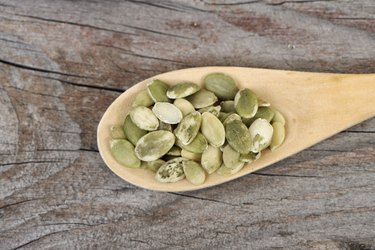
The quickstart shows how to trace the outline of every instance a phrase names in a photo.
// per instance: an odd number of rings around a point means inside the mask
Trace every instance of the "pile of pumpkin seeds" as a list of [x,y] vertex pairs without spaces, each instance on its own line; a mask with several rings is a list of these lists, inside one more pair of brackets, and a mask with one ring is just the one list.
[[155,172],[155,179],[164,183],[175,182],[185,178],[193,184],[198,185],[204,183],[207,175],[215,172],[220,175],[233,175],[242,169],[246,163],[251,163],[259,158],[262,150],[268,148],[272,151],[281,145],[285,137],[285,120],[282,114],[272,107],[269,103],[257,98],[254,92],[247,88],[239,90],[235,82],[230,76],[220,73],[214,73],[206,76],[203,81],[203,88],[193,82],[184,82],[171,86],[160,80],[154,80],[148,84],[146,89],[137,94],[132,104],[132,108],[126,117],[122,126],[115,125],[111,127],[112,138],[110,144],[113,156],[120,164],[130,168],[145,168]]

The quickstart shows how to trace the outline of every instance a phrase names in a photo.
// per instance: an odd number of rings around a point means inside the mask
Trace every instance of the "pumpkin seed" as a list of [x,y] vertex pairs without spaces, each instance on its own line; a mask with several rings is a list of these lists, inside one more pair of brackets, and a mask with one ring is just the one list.
[[167,96],[166,94],[169,87],[168,86],[165,82],[156,79],[149,83],[147,87],[147,90],[151,98],[154,102],[170,102],[170,100]]
[[193,153],[184,149],[182,149],[181,152],[181,156],[187,159],[193,160],[198,162],[202,162],[201,161],[202,154],[197,153]]
[[236,112],[242,117],[245,118],[249,118],[253,117],[256,113],[258,108],[257,98],[255,94],[249,89],[246,88],[241,90],[236,94],[234,101],[234,104]]
[[202,118],[201,131],[202,133],[210,144],[215,147],[219,147],[224,144],[225,140],[225,129],[223,125],[217,117],[212,114],[208,112],[206,112],[202,114]]
[[250,126],[256,119],[261,118],[266,119],[270,123],[273,118],[275,113],[274,110],[269,107],[259,107],[257,111],[257,112],[254,117],[250,118],[242,118],[243,123],[247,126]]
[[148,132],[144,130],[135,125],[131,119],[130,115],[126,116],[126,117],[124,121],[123,129],[127,139],[135,146],[138,140]]
[[224,123],[224,121],[225,121],[228,116],[229,118],[229,114],[230,115],[233,113],[220,112],[218,117],[221,122]]
[[170,103],[166,102],[158,102],[153,106],[152,110],[156,117],[163,122],[169,124],[176,124],[180,122],[183,116],[182,117],[182,112],[174,105]]
[[185,178],[185,176],[182,163],[188,160],[181,157],[179,157],[168,161],[161,166],[156,173],[155,177],[157,181],[164,183],[170,183],[178,181]]
[[259,158],[261,154],[261,152],[256,153],[252,152],[247,153],[249,154],[241,154],[239,160],[246,163],[250,163],[258,159],[259,159]]
[[218,99],[217,98],[214,93],[204,89],[199,90],[199,91],[192,95],[187,97],[187,100],[192,104],[194,108],[198,109],[210,106],[217,102]]
[[286,121],[285,120],[284,116],[278,111],[277,110],[273,110],[274,112],[274,116],[272,120],[272,122],[280,122],[285,126]]
[[238,89],[234,80],[229,76],[222,73],[214,73],[207,75],[204,79],[204,85],[206,89],[212,92],[219,98],[222,100],[232,100],[235,96],[238,90]]
[[147,134],[140,138],[136,145],[135,149],[135,153],[138,158],[143,161],[152,161],[158,159],[167,153],[171,149],[174,144],[175,140],[174,134],[168,131],[160,130],[158,131],[154,131]]
[[195,111],[195,109],[193,105],[188,101],[185,99],[176,99],[173,104],[178,108],[179,108],[183,115],[184,116],[188,115],[190,113]]
[[266,120],[261,118],[257,118],[252,124],[249,128],[250,136],[251,134],[252,142],[251,151],[255,153],[259,152],[269,146],[271,142],[273,133],[273,128],[271,124]]
[[226,100],[228,101],[223,101],[220,103],[221,109],[222,112],[231,113],[235,112],[234,103],[234,101],[232,100]]
[[167,153],[167,155],[174,156],[181,156],[181,148],[178,148],[180,147],[174,145]]
[[134,152],[134,146],[128,141],[124,139],[114,139],[110,141],[110,146],[112,154],[116,161],[122,165],[131,168],[139,168],[141,164],[140,160],[137,158]]
[[136,107],[141,106],[148,107],[155,103],[154,102],[150,96],[147,89],[140,91],[136,96],[134,102],[132,103],[132,107]]
[[174,132],[174,133],[178,139],[183,143],[181,144],[187,145],[191,143],[196,136],[199,131],[201,124],[201,114],[197,111],[195,111],[184,117],[178,125]]
[[228,142],[231,147],[238,152],[242,154],[246,154],[249,153],[252,145],[252,142],[251,135],[247,127],[240,121],[235,119],[229,122],[225,125],[225,134]]
[[285,138],[285,129],[284,125],[280,122],[273,122],[272,125],[273,129],[273,133],[271,142],[270,147],[271,151],[273,151],[279,147],[283,142]]
[[165,161],[161,159],[157,159],[157,160],[146,162],[142,162],[142,163],[141,167],[144,168],[151,170],[151,171],[156,173],[161,166],[165,164]]
[[217,117],[219,116],[221,108],[220,106],[208,106],[210,107],[206,107],[198,110],[202,115],[204,112],[208,112],[211,113]]
[[224,148],[222,158],[223,156],[223,161],[224,165],[228,168],[233,169],[237,168],[239,164],[243,164],[242,160],[241,162],[240,159],[240,153],[233,149],[230,145],[226,145]]
[[111,135],[112,139],[126,139],[126,137],[124,131],[122,127],[117,125],[113,125],[113,127],[112,125],[110,129],[111,131]]
[[141,129],[148,131],[152,131],[157,129],[159,126],[159,121],[152,111],[149,108],[141,106],[138,106],[130,111],[130,116],[134,124]]
[[214,172],[221,166],[222,162],[222,153],[220,149],[221,148],[214,147],[210,145],[203,151],[201,158],[201,163],[202,167],[206,170],[208,174],[210,174]]
[[226,167],[223,163],[221,166],[216,172],[218,174],[223,176],[227,176],[232,175],[240,171],[243,167],[245,163],[244,162],[241,164],[237,164],[239,165],[235,168],[233,169]]
[[197,85],[197,84],[190,82],[184,82],[175,85],[169,88],[167,92],[167,97],[173,99],[186,97],[195,93],[200,90],[200,86]]
[[183,169],[186,179],[190,182],[195,185],[198,185],[203,184],[206,178],[206,176],[205,172],[201,166],[196,162],[195,161],[187,160],[189,161],[185,161],[181,164],[183,165]]
[[161,121],[159,122],[159,126],[157,130],[163,130],[172,132],[172,128],[171,124],[165,123]]
[[235,113],[231,113],[233,114],[229,114],[225,120],[223,121],[223,125],[226,126],[226,124],[234,120],[236,120],[241,121],[241,117],[237,114]]
[[268,107],[272,105],[270,103],[258,98],[258,107]]
[[183,149],[184,149],[193,153],[196,153],[201,154],[207,148],[208,144],[206,139],[199,131],[196,136],[190,144],[184,145],[178,138],[175,144]]

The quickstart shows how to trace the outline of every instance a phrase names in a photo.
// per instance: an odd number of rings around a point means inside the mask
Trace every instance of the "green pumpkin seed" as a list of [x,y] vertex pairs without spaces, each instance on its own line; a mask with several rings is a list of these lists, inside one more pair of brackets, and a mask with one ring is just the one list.
[[126,137],[124,131],[122,127],[117,125],[113,125],[113,127],[112,125],[110,129],[111,131],[111,135],[112,139],[126,139]]
[[136,96],[134,102],[132,103],[132,107],[136,107],[141,106],[148,107],[155,103],[154,102],[150,96],[147,89],[140,91]]
[[225,140],[225,129],[223,125],[217,117],[212,114],[208,112],[206,112],[202,114],[202,118],[201,131],[202,133],[210,144],[215,147],[219,147],[224,144]]
[[179,157],[168,161],[158,169],[155,176],[156,180],[163,183],[170,183],[175,182],[181,180],[185,178],[185,176],[182,163],[188,160],[181,157]]
[[152,110],[158,119],[165,123],[170,124],[176,124],[180,122],[183,116],[181,111],[174,105],[170,103],[166,102],[158,102],[153,106]]
[[127,139],[134,145],[136,145],[137,141],[148,132],[144,130],[135,125],[131,119],[130,115],[129,115],[127,116],[126,116],[123,127],[123,129]]
[[172,132],[172,128],[171,124],[163,123],[165,122],[160,121],[159,124],[159,126],[157,130],[163,130]]
[[187,160],[189,161],[185,161],[181,164],[183,165],[183,169],[186,179],[191,183],[195,185],[198,185],[203,184],[206,178],[206,176],[205,172],[201,166],[196,162],[195,161]]
[[211,113],[217,117],[219,116],[221,108],[220,106],[208,106],[210,107],[206,107],[198,110],[202,115],[204,112],[208,112]]
[[234,103],[234,101],[232,100],[226,100],[228,101],[223,101],[220,103],[221,109],[222,112],[231,113],[235,112]]
[[257,118],[252,124],[249,128],[250,136],[251,134],[252,142],[251,151],[255,153],[259,152],[269,146],[271,142],[273,133],[273,128],[271,124],[266,120],[261,118]]
[[273,133],[271,142],[270,147],[271,151],[273,151],[279,147],[283,142],[285,138],[285,129],[284,125],[280,122],[273,122],[272,125],[273,129]]
[[140,138],[136,145],[135,149],[135,153],[138,158],[143,161],[152,161],[158,159],[167,153],[171,149],[175,142],[174,134],[168,131],[160,130],[158,131],[154,131],[147,134]]
[[225,120],[223,121],[223,125],[226,126],[226,124],[234,120],[236,120],[241,121],[241,117],[237,114],[235,113],[231,113],[233,114],[229,114]]
[[154,102],[170,102],[170,100],[167,96],[166,94],[169,87],[168,86],[166,83],[160,80],[153,80],[152,82],[148,84],[147,89],[149,94],[151,98]]
[[161,166],[165,164],[165,161],[161,159],[157,159],[157,160],[146,162],[142,162],[141,168],[145,168],[151,170],[151,171],[156,173]]
[[222,162],[222,153],[220,149],[221,148],[214,147],[210,145],[209,145],[202,154],[201,159],[201,163],[202,167],[206,170],[208,174],[212,174],[214,172],[221,166]]
[[187,145],[191,143],[198,133],[201,125],[201,114],[197,111],[195,111],[184,117],[178,125],[174,132],[174,133],[178,139],[183,143],[181,144]]
[[201,154],[207,148],[208,144],[206,139],[199,131],[196,136],[190,144],[184,145],[178,138],[175,144],[183,149],[184,149],[193,153],[196,153]]
[[195,109],[193,105],[188,101],[185,99],[176,99],[173,104],[178,108],[179,108],[183,115],[184,116],[185,116],[195,111]]
[[220,112],[218,117],[220,121],[224,124],[224,122],[226,119],[227,118],[233,113]]
[[233,149],[242,154],[246,154],[249,153],[252,145],[252,142],[250,133],[248,129],[241,121],[237,120],[232,120],[225,125],[225,132],[227,140],[229,144]]
[[130,116],[134,124],[141,129],[148,131],[152,131],[157,129],[159,126],[159,121],[152,111],[149,108],[141,106],[138,106],[130,111]]
[[174,145],[167,153],[167,155],[174,156],[181,156],[181,148],[178,148],[180,147]]
[[280,122],[285,126],[286,121],[285,120],[284,116],[278,111],[277,110],[273,110],[274,112],[274,116],[272,120],[272,122]]
[[250,118],[242,118],[243,123],[247,126],[250,126],[256,119],[260,118],[265,119],[270,123],[273,118],[275,113],[273,109],[269,107],[259,107],[257,111],[257,112],[254,117]]
[[227,176],[232,175],[240,171],[243,167],[245,163],[243,161],[243,163],[238,165],[236,168],[232,169],[227,167],[223,164],[221,166],[216,172],[218,174],[223,176]]
[[167,92],[167,97],[173,99],[186,97],[195,93],[200,90],[200,86],[197,85],[197,84],[190,82],[184,82],[175,85],[169,88]]
[[193,153],[184,149],[182,149],[181,152],[181,156],[187,159],[193,160],[199,162],[201,161],[202,154],[197,153]]
[[258,98],[258,107],[268,107],[272,105],[270,103]]
[[204,79],[204,85],[206,89],[212,92],[219,98],[222,100],[232,100],[235,96],[238,90],[238,89],[235,82],[230,76],[220,73],[214,73],[207,75]]
[[237,168],[239,164],[243,164],[242,160],[241,162],[240,159],[240,153],[233,149],[230,145],[226,145],[224,148],[222,158],[223,156],[223,161],[224,165],[228,168],[233,169]]
[[205,89],[202,89],[200,90],[194,94],[186,98],[192,104],[194,108],[198,109],[210,106],[217,102],[218,99],[217,98],[214,93],[209,91]]
[[249,89],[246,88],[241,90],[236,94],[234,101],[234,104],[236,112],[242,117],[245,118],[252,118],[256,113],[258,108],[258,104],[256,95]]
[[131,168],[139,168],[141,164],[140,160],[137,158],[134,152],[134,146],[128,141],[124,139],[114,139],[110,141],[110,146],[112,154],[116,161],[122,165]]
[[256,153],[252,152],[247,153],[249,154],[241,154],[239,159],[241,162],[250,163],[258,159],[259,159],[259,158],[261,154],[261,152]]

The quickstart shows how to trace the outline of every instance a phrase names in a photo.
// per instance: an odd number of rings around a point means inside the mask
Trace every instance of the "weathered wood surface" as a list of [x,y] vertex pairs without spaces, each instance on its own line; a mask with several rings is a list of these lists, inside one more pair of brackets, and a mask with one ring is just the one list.
[[375,118],[368,120],[290,158],[256,173],[217,187],[189,193],[158,193],[137,188],[116,177],[101,160],[96,145],[96,127],[107,106],[124,90],[136,82],[162,72],[194,66],[227,65],[313,71],[368,73],[375,71],[375,2],[371,0],[351,1],[298,0],[210,1],[146,1],[140,0],[118,1],[10,1],[0,0],[0,249],[65,249],[80,248],[103,249],[149,249],[153,248],[238,249],[375,249]]

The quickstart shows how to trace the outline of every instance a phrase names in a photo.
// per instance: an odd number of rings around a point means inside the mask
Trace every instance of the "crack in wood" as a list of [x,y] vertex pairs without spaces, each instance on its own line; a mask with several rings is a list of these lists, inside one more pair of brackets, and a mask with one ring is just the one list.
[[274,2],[266,2],[267,5],[278,6],[290,3],[295,3],[299,4],[302,3],[300,4],[306,3],[323,2],[329,2],[332,0],[286,0],[288,1]]
[[302,178],[324,178],[321,176],[316,176],[300,175],[290,175],[286,174],[284,175],[280,174],[276,174],[266,173],[252,172],[254,173],[250,173],[253,175],[266,176],[274,177],[272,176],[279,177],[285,177]]
[[261,0],[253,0],[253,1],[237,2],[233,2],[227,3],[229,2],[217,3],[213,2],[213,3],[208,2],[204,2],[204,4],[208,5],[217,6],[237,6],[251,4],[262,2]]
[[40,72],[54,74],[65,76],[68,76],[80,78],[85,78],[96,79],[88,76],[84,76],[72,74],[56,71],[39,68],[28,65],[25,65],[9,61],[2,59],[0,59],[0,63],[14,67],[26,70],[28,70]]
[[180,193],[172,192],[167,192],[170,194],[176,195],[189,198],[201,200],[213,202],[219,203],[231,206],[238,206],[237,204],[233,204],[226,202],[225,202],[218,200],[202,197],[199,197],[191,195],[184,194]]
[[41,200],[46,199],[44,198],[32,198],[34,199],[30,199],[17,202],[9,204],[6,204],[0,207],[0,210],[3,209],[13,206],[21,204],[32,201]]
[[51,232],[53,233],[46,234],[42,236],[27,242],[12,249],[15,250],[16,250],[24,247],[28,245],[38,241],[44,238],[48,237],[52,235],[61,233],[65,232],[69,232],[69,230],[60,230],[62,231]]
[[156,3],[144,1],[128,0],[125,1],[127,2],[137,4],[142,4],[148,6],[159,8],[167,10],[177,11],[178,12],[182,12],[178,9],[174,8],[168,6],[156,4]]
[[0,164],[0,168],[2,166],[17,165],[35,164],[46,163],[59,163],[64,161],[25,161],[23,162],[15,162]]

